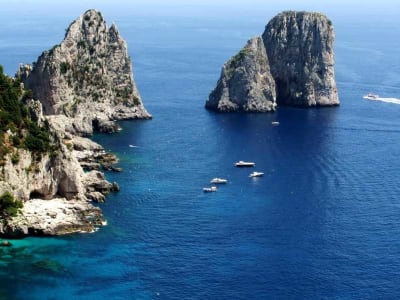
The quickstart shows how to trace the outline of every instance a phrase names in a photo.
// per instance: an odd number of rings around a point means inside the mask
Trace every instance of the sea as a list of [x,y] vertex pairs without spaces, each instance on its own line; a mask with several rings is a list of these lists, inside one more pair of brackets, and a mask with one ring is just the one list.
[[[122,131],[115,134],[95,134],[93,139],[118,156],[122,173],[106,172],[107,179],[120,185],[122,191],[108,195],[106,204],[99,204],[109,224],[90,234],[11,240],[13,247],[0,249],[0,299],[52,300],[57,299],[97,300],[108,299],[400,299],[400,103],[362,99],[366,93],[375,93],[384,98],[400,98],[400,22],[396,14],[400,9],[396,2],[386,7],[374,2],[356,7],[341,1],[329,4],[309,1],[288,6],[288,1],[265,3],[249,0],[247,5],[230,2],[138,4],[117,0],[78,3],[39,1],[3,1],[0,33],[0,62],[8,74],[13,75],[19,64],[34,62],[42,51],[60,43],[70,22],[89,8],[99,9],[109,25],[115,22],[126,41],[134,66],[134,76],[145,105],[154,119],[121,122]],[[329,15],[335,27],[335,70],[341,106],[317,109],[279,108],[276,113],[256,114],[221,114],[205,110],[203,105],[219,77],[222,64],[240,50],[249,38],[262,34],[267,21],[284,9],[317,10]],[[202,192],[213,177],[225,178],[229,181],[214,193]],[[255,168],[235,168],[234,163],[240,160],[255,161]],[[265,172],[262,178],[248,178],[251,171]]]

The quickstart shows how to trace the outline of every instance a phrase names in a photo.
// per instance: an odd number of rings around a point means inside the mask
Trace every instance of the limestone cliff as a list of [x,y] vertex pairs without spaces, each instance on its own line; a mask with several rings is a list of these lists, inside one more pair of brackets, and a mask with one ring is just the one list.
[[209,99],[206,103],[206,108],[215,109],[221,111],[271,111],[275,110],[276,104],[275,83],[270,72],[268,60],[262,39],[259,36],[248,41],[247,45],[236,55],[227,62],[222,68],[221,75],[216,87],[210,95]]
[[246,47],[224,65],[216,88],[212,91],[206,104],[206,108],[222,111],[255,111],[262,112],[275,110],[275,106],[283,105],[303,107],[340,105],[334,75],[334,54],[333,50],[334,34],[332,23],[327,17],[319,13],[287,11],[276,16],[268,23],[262,38],[255,38],[249,41]]
[[42,102],[45,115],[52,115],[63,114],[70,117],[73,133],[84,135],[92,134],[94,125],[99,131],[115,131],[116,126],[109,122],[116,120],[140,118],[150,118],[151,116],[144,107],[133,77],[131,60],[127,51],[127,45],[114,24],[108,28],[100,12],[93,10],[88,10],[71,24],[67,30],[63,41],[50,50],[43,53],[33,65],[22,65],[17,74],[22,80],[26,88],[32,89],[34,98],[38,99]]
[[[85,173],[82,166],[85,162],[85,158],[92,157],[105,153],[101,146],[85,138],[75,137],[61,130],[57,122],[57,116],[46,117],[38,123],[41,127],[47,121],[52,133],[52,147],[48,151],[39,153],[20,148],[9,148],[11,152],[4,156],[0,169],[0,195],[6,192],[10,193],[17,199],[23,201],[23,208],[18,216],[0,220],[0,234],[15,237],[34,234],[39,235],[56,235],[76,232],[91,231],[105,222],[100,209],[93,206],[89,201],[100,202],[104,201],[105,195],[114,190],[118,190],[118,185],[107,182],[103,174],[95,170]],[[36,108],[40,119],[41,106],[39,101],[29,100],[27,104]],[[8,140],[15,134],[8,130],[3,139]]]
[[[4,75],[0,65],[0,100],[1,125],[0,123],[0,234],[19,238],[25,235],[57,235],[76,232],[91,232],[98,226],[105,224],[101,210],[90,202],[103,202],[107,193],[120,190],[118,184],[108,182],[101,169],[122,171],[112,165],[118,161],[115,156],[104,151],[103,147],[83,136],[92,134],[93,130],[111,132],[118,129],[115,120],[151,117],[144,107],[133,78],[131,61],[127,53],[126,43],[121,37],[115,25],[108,28],[100,13],[90,9],[70,25],[62,43],[43,53],[34,65],[21,65],[15,79]],[[16,207],[21,201],[23,205],[22,209],[18,206],[19,214],[3,210],[3,205]],[[8,195],[8,200],[2,200],[4,195]]]
[[337,90],[334,75],[334,52],[333,48],[334,34],[332,23],[327,17],[319,13],[301,12],[289,11],[280,14],[273,18],[268,24],[262,36],[270,61],[271,71],[276,83],[278,105],[285,105],[306,107],[313,106],[330,106],[339,104]]

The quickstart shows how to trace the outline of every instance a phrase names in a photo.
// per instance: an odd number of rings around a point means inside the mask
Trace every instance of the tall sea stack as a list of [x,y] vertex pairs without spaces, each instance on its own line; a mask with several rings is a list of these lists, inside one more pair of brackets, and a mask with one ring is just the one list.
[[[327,17],[320,13],[287,11],[275,16],[268,24],[262,36],[262,43],[266,53],[265,61],[269,64],[266,68],[263,64],[262,69],[267,71],[263,76],[272,79],[260,85],[259,76],[253,76],[245,74],[241,81],[231,80],[243,75],[242,66],[230,68],[228,80],[225,74],[226,65],[240,54],[243,50],[226,64],[225,64],[216,88],[212,91],[206,104],[206,108],[221,111],[227,111],[222,104],[231,102],[236,103],[246,102],[250,94],[259,94],[266,90],[270,90],[272,95],[276,95],[276,105],[307,107],[340,105],[334,75],[334,53],[333,49],[334,35],[332,23]],[[254,59],[247,59],[247,69],[255,69],[260,68],[260,60]],[[238,105],[236,110],[249,111],[245,105]],[[222,83],[229,88],[229,95],[225,90],[220,88]],[[250,111],[264,112],[274,110],[256,109]],[[275,104],[272,97],[271,102]]]
[[63,114],[70,118],[74,119],[73,126],[76,134],[89,135],[93,132],[93,126],[98,129],[114,128],[110,122],[123,119],[146,118],[151,117],[144,107],[133,77],[131,60],[128,54],[125,40],[121,37],[115,23],[108,28],[100,12],[89,10],[74,21],[70,25],[61,44],[55,46],[50,50],[44,51],[33,66],[23,64],[17,74],[22,80],[26,88],[32,89],[34,98],[38,99],[42,102],[44,114],[49,115]]

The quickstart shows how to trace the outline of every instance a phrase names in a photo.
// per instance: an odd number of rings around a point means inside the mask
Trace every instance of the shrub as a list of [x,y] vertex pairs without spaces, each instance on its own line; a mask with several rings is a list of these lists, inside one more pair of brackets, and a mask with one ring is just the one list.
[[11,157],[11,160],[12,164],[17,164],[20,160],[19,154],[18,153],[14,153]]
[[77,44],[78,48],[86,48],[86,45],[85,40],[81,39],[83,40],[80,40]]
[[23,98],[24,102],[26,100],[32,99],[33,97],[33,91],[30,89],[26,89],[24,93]]
[[[13,147],[18,148],[23,147],[34,152],[47,152],[52,144],[50,138],[50,133],[48,125],[46,123],[41,127],[32,121],[32,117],[24,104],[24,100],[32,98],[33,94],[31,90],[23,90],[19,81],[11,78],[2,72],[2,68],[0,65],[0,160],[4,161],[4,158],[6,154],[11,152],[10,145],[5,138],[6,133],[9,129],[15,134],[9,139]],[[60,68],[68,69],[70,65],[66,64]],[[14,157],[13,161],[17,162],[17,158]]]
[[70,67],[69,63],[65,62],[61,62],[60,65],[60,70],[61,74],[65,74],[69,69]]
[[19,211],[19,209],[23,207],[23,205],[22,201],[14,199],[13,195],[8,192],[4,192],[0,197],[0,215],[4,217],[13,217],[17,215]]

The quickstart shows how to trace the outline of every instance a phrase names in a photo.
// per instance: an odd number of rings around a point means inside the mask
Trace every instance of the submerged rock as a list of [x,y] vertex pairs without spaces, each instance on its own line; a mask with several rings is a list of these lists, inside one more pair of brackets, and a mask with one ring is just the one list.
[[251,39],[243,49],[223,66],[220,78],[215,89],[212,91],[206,104],[206,108],[221,111],[255,111],[259,112],[274,111],[277,105],[297,106],[302,107],[340,105],[334,75],[334,56],[333,49],[334,35],[332,23],[327,17],[319,13],[287,11],[276,16],[269,22],[262,36]]
[[7,240],[4,240],[0,242],[0,247],[11,247],[12,245],[12,243]]

